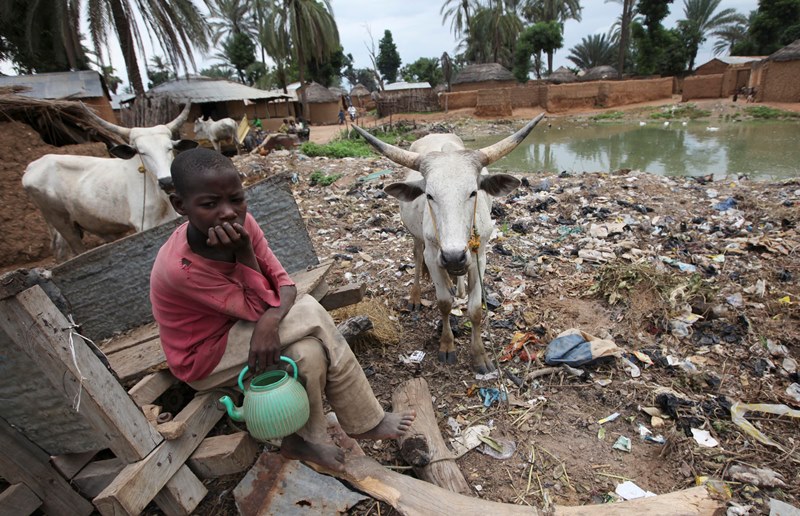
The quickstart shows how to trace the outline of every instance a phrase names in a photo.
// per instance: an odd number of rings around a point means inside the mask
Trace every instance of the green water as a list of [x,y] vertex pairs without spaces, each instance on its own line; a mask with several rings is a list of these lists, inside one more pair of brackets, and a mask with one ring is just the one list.
[[[639,122],[571,124],[553,122],[549,129],[544,121],[534,129],[525,141],[510,154],[489,168],[494,171],[506,171],[542,173],[614,171],[620,169],[631,169],[672,176],[694,176],[712,174],[718,179],[728,176],[746,175],[754,179],[786,179],[800,176],[800,123],[776,121],[720,122],[688,122],[685,126],[680,122],[672,122],[666,126],[661,122],[649,120],[645,126],[640,126]],[[465,138],[465,145],[474,149],[494,143],[506,135],[494,135]],[[716,127],[717,131],[710,131],[707,127]]]

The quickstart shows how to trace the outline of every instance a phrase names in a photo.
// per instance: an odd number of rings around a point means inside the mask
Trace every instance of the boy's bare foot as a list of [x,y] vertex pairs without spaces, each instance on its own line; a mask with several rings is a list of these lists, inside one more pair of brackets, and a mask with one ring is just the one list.
[[383,420],[378,425],[364,433],[351,435],[353,438],[374,440],[383,439],[395,439],[400,437],[408,431],[416,417],[416,413],[414,410],[400,413],[385,413]]
[[313,442],[305,440],[296,434],[291,435],[283,438],[281,446],[281,454],[286,457],[292,459],[312,462],[327,469],[335,471],[344,471],[345,454],[343,450],[333,445]]

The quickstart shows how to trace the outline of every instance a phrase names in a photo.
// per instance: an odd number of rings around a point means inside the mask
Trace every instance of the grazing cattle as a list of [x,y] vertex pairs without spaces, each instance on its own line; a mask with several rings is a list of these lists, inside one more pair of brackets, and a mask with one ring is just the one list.
[[130,230],[141,231],[161,224],[178,217],[162,188],[171,185],[170,166],[174,156],[173,150],[183,150],[197,146],[196,142],[188,140],[172,141],[172,135],[186,120],[190,107],[188,103],[180,115],[168,124],[145,128],[127,128],[114,125],[89,112],[103,127],[129,141],[129,145],[117,145],[109,152],[120,159],[65,155],[46,155],[30,163],[23,176],[22,183],[29,196],[41,211],[51,231],[51,247],[56,260],[63,260],[71,253],[78,254],[86,250],[82,240],[83,232],[89,232],[110,241],[120,237]]
[[220,141],[232,141],[238,150],[241,144],[238,138],[238,125],[232,118],[225,118],[215,121],[213,119],[205,120],[201,117],[195,121],[194,130],[196,137],[210,140],[215,150],[220,153],[221,145]]
[[292,135],[280,133],[274,133],[266,136],[262,142],[250,153],[258,153],[262,155],[266,155],[273,150],[279,150],[283,149],[290,150],[299,145],[299,140],[297,135]]
[[482,374],[495,369],[481,341],[482,297],[482,282],[486,265],[486,246],[493,230],[490,196],[504,195],[514,190],[521,182],[508,174],[489,174],[485,167],[503,157],[519,145],[542,118],[543,113],[511,136],[495,144],[476,151],[466,150],[460,138],[452,134],[432,134],[414,142],[408,151],[385,143],[358,127],[353,126],[368,142],[389,159],[412,170],[403,181],[385,186],[386,193],[400,200],[401,219],[414,239],[415,279],[410,295],[410,307],[417,310],[420,304],[420,276],[425,265],[434,284],[442,321],[439,360],[451,364],[456,362],[453,335],[449,320],[453,301],[452,283],[454,279],[463,285],[461,276],[467,275],[468,312],[471,323],[471,353],[473,369]]

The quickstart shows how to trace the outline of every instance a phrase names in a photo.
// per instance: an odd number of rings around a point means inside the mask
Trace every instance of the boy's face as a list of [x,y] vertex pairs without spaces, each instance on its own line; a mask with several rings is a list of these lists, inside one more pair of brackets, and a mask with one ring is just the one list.
[[224,169],[213,171],[206,171],[198,174],[190,188],[188,193],[180,194],[173,194],[170,198],[174,208],[179,214],[187,216],[191,226],[204,235],[208,235],[209,228],[220,226],[224,223],[232,224],[236,222],[244,226],[247,207],[244,190],[240,179],[235,169]]

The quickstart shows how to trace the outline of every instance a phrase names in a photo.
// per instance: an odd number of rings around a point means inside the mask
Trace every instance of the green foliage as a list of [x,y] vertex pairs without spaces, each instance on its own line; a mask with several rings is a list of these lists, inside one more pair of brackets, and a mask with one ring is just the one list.
[[419,58],[418,60],[400,69],[400,73],[405,81],[412,82],[427,82],[433,87],[443,82],[444,79],[442,70],[439,66],[439,59],[435,58]]
[[784,36],[787,30],[800,22],[800,0],[760,0],[758,9],[750,28],[750,35],[760,53],[765,55],[770,54],[790,43]]
[[235,72],[236,71],[226,64],[214,64],[208,68],[200,70],[200,74],[206,77],[223,79],[230,80],[235,80],[236,77]]
[[339,84],[342,74],[342,70],[346,65],[348,60],[343,51],[340,45],[331,55],[323,59],[319,59],[312,57],[308,62],[307,67],[308,79],[319,83],[326,87],[330,87]]
[[301,145],[300,150],[302,153],[310,157],[315,157],[322,156],[334,158],[357,157],[369,157],[372,153],[367,143],[362,140],[358,141],[354,140],[338,140],[322,145],[311,142],[307,142]]
[[379,52],[377,58],[377,67],[385,81],[392,83],[397,81],[398,71],[401,64],[401,59],[390,30],[385,30],[383,38],[379,42]]
[[235,32],[223,42],[221,57],[234,68],[235,68],[240,81],[244,84],[253,84],[249,81],[245,70],[251,65],[256,62],[255,51],[255,45],[250,36],[240,32]]
[[571,61],[579,68],[585,70],[598,66],[607,65],[614,65],[618,56],[617,45],[615,45],[610,37],[604,34],[594,34],[582,38],[581,42],[570,50],[570,55],[566,58]]
[[600,113],[589,118],[593,121],[614,120],[619,120],[624,117],[624,113],[621,111],[607,111],[609,112]]
[[749,106],[744,109],[746,114],[755,118],[762,119],[771,119],[794,118],[800,118],[800,113],[786,111],[766,106]]
[[320,170],[315,170],[310,176],[310,182],[311,186],[317,185],[322,186],[329,186],[339,179],[344,175],[340,173],[335,174],[327,175]]
[[699,46],[706,41],[708,35],[726,27],[745,22],[747,20],[730,7],[717,12],[718,7],[722,0],[684,0],[684,18],[677,23],[688,52],[688,70],[692,71]]
[[467,62],[484,63],[499,63],[509,69],[513,67],[515,59],[515,49],[519,36],[523,29],[523,24],[518,14],[512,7],[512,2],[495,1],[490,3],[488,7],[478,7],[470,21],[468,35],[465,39],[465,50],[463,55]]
[[151,58],[151,63],[152,69],[148,66],[146,70],[149,81],[148,84],[148,88],[150,89],[171,80],[175,78],[175,74],[169,68],[167,64],[162,57],[156,55]]
[[639,14],[643,17],[643,23],[632,22],[631,32],[636,49],[637,65],[637,73],[644,75],[657,74],[663,65],[664,53],[669,41],[668,33],[662,25],[662,21],[669,13],[669,6],[674,0],[639,0],[638,7]]
[[688,103],[688,104],[673,106],[667,109],[651,114],[650,118],[658,120],[692,119],[704,118],[711,115],[711,111],[699,109],[695,104]]
[[[530,70],[530,59],[533,54],[538,54],[542,52],[550,54],[563,46],[563,29],[562,24],[556,21],[549,22],[540,22],[532,25],[523,30],[519,38],[515,54],[513,73],[519,82],[526,82],[528,79],[528,74]],[[552,72],[552,64],[550,61],[549,66],[549,71]]]

